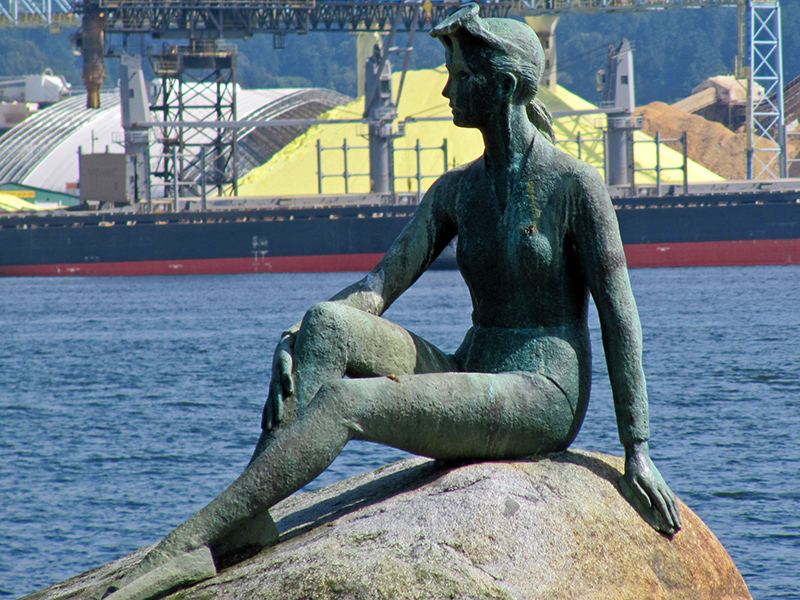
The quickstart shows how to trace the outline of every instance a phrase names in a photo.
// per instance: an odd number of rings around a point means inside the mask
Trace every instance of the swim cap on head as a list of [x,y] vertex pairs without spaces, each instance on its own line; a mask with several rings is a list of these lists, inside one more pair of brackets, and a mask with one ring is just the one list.
[[471,36],[481,41],[491,48],[506,55],[514,60],[526,63],[537,83],[541,78],[545,61],[544,52],[538,37],[529,26],[522,22],[507,18],[481,18],[478,4],[471,3],[463,6],[435,27],[430,33],[431,37],[440,38],[447,37],[460,42]]
[[431,32],[431,37],[440,38],[446,46],[452,48],[453,43],[464,44],[474,44],[476,40],[502,55],[508,68],[519,76],[522,83],[521,90],[527,91],[530,95],[526,108],[528,117],[535,127],[551,141],[555,140],[552,117],[547,108],[536,96],[544,68],[545,58],[543,49],[537,35],[527,24],[508,18],[481,18],[478,4],[470,3],[461,7],[435,27]]

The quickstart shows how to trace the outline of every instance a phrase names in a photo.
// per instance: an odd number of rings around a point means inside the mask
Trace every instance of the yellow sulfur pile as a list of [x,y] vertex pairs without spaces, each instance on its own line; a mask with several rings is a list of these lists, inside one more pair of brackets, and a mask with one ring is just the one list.
[[[313,127],[273,156],[269,162],[253,170],[240,181],[239,194],[246,196],[307,195],[320,193],[333,194],[345,192],[344,176],[325,177],[320,191],[318,181],[317,140],[327,149],[322,151],[322,173],[328,175],[341,175],[344,170],[343,143],[355,148],[347,152],[348,188],[349,193],[369,193],[369,164],[365,124],[332,124]],[[407,123],[404,137],[395,140],[395,189],[399,192],[417,190],[417,152],[400,150],[415,147],[417,140],[424,149],[420,157],[420,170],[424,192],[444,170],[443,142],[447,139],[447,162],[449,168],[477,159],[483,151],[482,137],[477,130],[454,127],[451,121],[419,121]],[[447,99],[440,94],[447,80],[446,67],[407,72],[398,112],[400,121],[410,117],[451,117]],[[602,114],[561,118],[555,121],[556,141],[575,140],[579,131],[584,139],[601,139],[606,120]],[[538,95],[551,111],[588,110],[596,107],[558,86],[553,90],[543,88]],[[361,118],[364,102],[363,97],[351,104],[331,110],[322,117],[332,120]],[[655,143],[636,143],[635,150],[637,168],[651,168],[655,166]],[[581,157],[602,170],[604,162],[602,141],[583,143]],[[721,181],[721,177],[690,161],[689,178],[690,182]],[[680,167],[683,160],[682,155],[662,144],[660,154],[662,167]],[[662,175],[662,182],[683,182],[682,171],[664,171]],[[655,183],[655,171],[636,173],[637,184]],[[559,143],[560,148],[577,156],[577,143]],[[636,132],[635,141],[652,140],[640,132]],[[393,82],[395,91],[399,85],[400,74],[395,74]]]

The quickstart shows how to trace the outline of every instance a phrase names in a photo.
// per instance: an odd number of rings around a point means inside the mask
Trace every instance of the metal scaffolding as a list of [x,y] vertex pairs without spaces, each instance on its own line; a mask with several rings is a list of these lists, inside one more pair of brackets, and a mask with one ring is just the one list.
[[197,197],[203,184],[213,188],[218,195],[237,194],[237,178],[238,130],[221,127],[207,127],[204,123],[236,122],[236,48],[213,40],[193,40],[186,46],[165,46],[161,55],[150,55],[155,73],[162,80],[157,98],[150,110],[163,123],[196,123],[196,126],[161,125],[157,136],[163,152],[155,157],[152,176],[164,183],[164,196],[177,194]]
[[748,179],[787,177],[787,161],[784,110],[784,91],[782,57],[780,6],[779,0],[749,0],[750,48],[750,70],[747,163]]

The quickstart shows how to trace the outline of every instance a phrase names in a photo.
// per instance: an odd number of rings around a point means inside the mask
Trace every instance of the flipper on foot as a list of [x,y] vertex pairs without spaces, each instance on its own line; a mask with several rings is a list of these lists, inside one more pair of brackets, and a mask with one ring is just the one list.
[[267,510],[245,522],[236,529],[212,545],[213,555],[218,561],[249,549],[259,550],[274,545],[278,542],[279,534],[276,526]]
[[176,588],[211,578],[217,574],[216,569],[210,548],[204,546],[195,550],[175,557],[128,583],[118,590],[105,597],[105,600],[148,600]]

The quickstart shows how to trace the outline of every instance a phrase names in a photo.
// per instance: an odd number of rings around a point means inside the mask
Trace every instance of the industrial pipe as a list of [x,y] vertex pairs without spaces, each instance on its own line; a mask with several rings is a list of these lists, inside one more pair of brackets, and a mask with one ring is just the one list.
[[83,58],[83,77],[87,91],[87,109],[100,109],[100,89],[105,79],[104,54],[104,39],[105,17],[98,6],[88,3],[82,18],[82,31],[81,50]]

